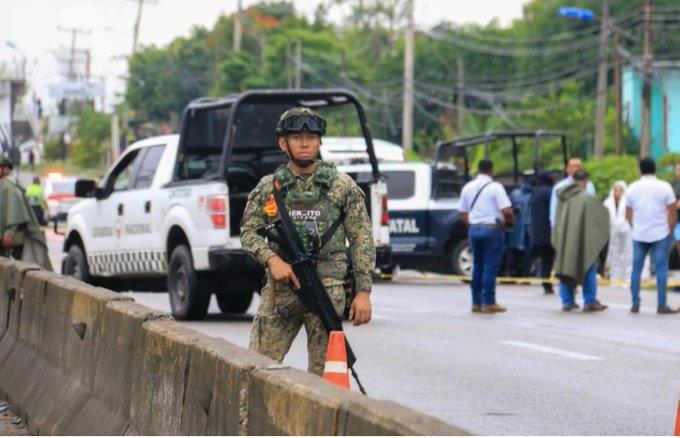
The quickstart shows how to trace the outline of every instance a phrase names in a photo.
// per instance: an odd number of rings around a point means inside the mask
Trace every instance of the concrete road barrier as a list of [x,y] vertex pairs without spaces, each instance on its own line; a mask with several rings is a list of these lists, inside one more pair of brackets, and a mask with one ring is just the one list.
[[391,402],[374,400],[355,392],[341,389],[305,372],[280,366],[264,356],[222,340],[209,337],[172,320],[170,316],[135,303],[131,298],[41,270],[38,266],[0,258],[0,392],[23,418],[31,431],[36,434],[91,435],[177,434],[190,435],[286,435],[444,435],[468,434],[463,430]]
[[141,351],[132,383],[131,423],[136,431],[145,435],[155,434],[168,435],[179,435],[186,384],[186,374],[189,368],[191,348],[203,335],[174,321],[151,321],[143,324],[140,343]]
[[219,339],[206,342],[203,340],[192,348],[190,372],[189,371],[182,417],[181,433],[188,435],[243,435],[247,434],[249,397],[248,389],[253,370],[277,365],[274,361],[252,351],[234,345],[226,341]]
[[104,309],[100,331],[100,341],[95,370],[94,391],[113,411],[129,420],[129,416],[132,396],[132,383],[137,359],[141,354],[141,333],[142,325],[147,321],[172,318],[168,315],[130,301],[107,302]]

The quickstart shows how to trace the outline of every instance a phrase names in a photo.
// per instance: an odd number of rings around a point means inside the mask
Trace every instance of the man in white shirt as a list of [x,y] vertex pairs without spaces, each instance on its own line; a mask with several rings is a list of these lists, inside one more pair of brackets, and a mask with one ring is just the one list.
[[669,251],[672,240],[672,234],[676,221],[676,199],[674,191],[669,183],[658,179],[655,175],[655,162],[650,158],[642,158],[639,163],[641,178],[630,185],[624,197],[626,208],[626,218],[632,227],[633,251],[633,263],[631,278],[632,313],[638,313],[640,306],[640,278],[644,260],[650,250],[655,266],[657,294],[657,314],[664,314],[679,313],[680,309],[671,309],[666,303],[667,276]]
[[[576,156],[573,156],[569,158],[565,167],[565,173],[567,176],[553,185],[549,211],[551,228],[555,228],[555,218],[558,200],[557,197],[557,192],[568,185],[574,182],[573,176],[575,172],[582,169],[582,159]],[[587,193],[594,196],[596,192],[595,188],[592,182],[588,179],[585,190]]]
[[478,163],[478,176],[463,187],[458,206],[461,219],[469,228],[468,237],[473,253],[473,265],[471,285],[472,299],[472,312],[481,313],[503,312],[507,309],[496,303],[495,292],[496,277],[499,269],[504,247],[505,237],[504,230],[505,226],[511,227],[514,221],[510,200],[503,186],[492,179],[493,164],[490,160],[484,159]]

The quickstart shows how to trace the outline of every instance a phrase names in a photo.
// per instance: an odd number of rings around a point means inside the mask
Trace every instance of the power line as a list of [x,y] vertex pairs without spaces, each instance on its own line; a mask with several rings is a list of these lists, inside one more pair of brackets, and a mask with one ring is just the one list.
[[[599,44],[598,38],[599,32],[594,33],[586,37],[565,44],[548,47],[499,47],[473,41],[469,39],[470,34],[461,37],[461,33],[451,29],[439,29],[427,31],[424,33],[432,38],[451,43],[457,46],[470,51],[498,56],[513,57],[528,57],[554,55],[563,53],[592,48]],[[636,18],[634,10],[629,17],[622,19],[615,20],[618,24],[619,29],[624,36],[633,41],[638,41],[638,39],[626,31],[621,25],[627,21]],[[497,44],[503,44],[501,39],[494,40],[490,39],[487,41],[492,41]],[[631,28],[638,25],[640,21],[637,21],[629,27]],[[544,42],[554,44],[554,42],[546,38]]]
[[[572,31],[567,31],[552,35],[548,37],[498,37],[471,31],[461,28],[459,33],[467,37],[475,38],[481,41],[498,44],[516,44],[533,45],[545,43],[546,44],[553,44],[558,41],[568,39],[575,39],[583,35],[593,36],[600,31],[600,24],[595,25]],[[613,18],[613,21],[621,27],[625,22],[635,19],[639,19],[639,7],[635,7],[630,11],[618,17]],[[457,29],[450,29],[451,31],[456,32]]]
[[498,56],[513,57],[530,57],[543,56],[562,53],[591,48],[597,46],[598,43],[597,38],[585,40],[548,48],[514,48],[510,49],[500,48],[463,39],[451,33],[440,33],[429,31],[425,33],[431,37],[438,40],[448,42],[466,50]]
[[[523,115],[548,111],[570,106],[580,105],[581,103],[577,101],[570,101],[537,107],[514,109],[504,109],[504,112],[511,115]],[[428,102],[447,109],[456,109],[456,105],[425,93],[421,92],[416,89],[415,94],[417,97],[427,101]],[[493,109],[489,110],[482,109],[465,106],[465,112],[480,115],[492,115],[497,113],[498,111]]]

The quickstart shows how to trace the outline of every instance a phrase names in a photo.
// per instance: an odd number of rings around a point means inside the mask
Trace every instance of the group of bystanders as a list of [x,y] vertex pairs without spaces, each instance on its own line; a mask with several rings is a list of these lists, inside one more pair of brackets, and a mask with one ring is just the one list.
[[[478,163],[478,176],[463,187],[458,207],[463,221],[469,226],[469,239],[474,257],[471,284],[473,313],[501,313],[507,309],[496,302],[496,278],[505,252],[507,272],[533,272],[542,278],[549,278],[552,271],[559,280],[559,293],[563,312],[581,308],[574,299],[577,288],[582,288],[584,312],[598,312],[608,308],[597,299],[597,277],[599,264],[604,261],[608,278],[623,281],[630,289],[632,314],[640,311],[640,283],[645,261],[651,259],[651,267],[656,278],[657,298],[657,314],[679,313],[680,309],[669,308],[666,301],[669,255],[672,243],[680,239],[680,226],[676,225],[680,210],[680,164],[676,166],[676,182],[674,186],[656,177],[656,164],[650,157],[639,160],[640,178],[628,187],[624,181],[616,181],[603,204],[595,195],[595,187],[582,167],[582,159],[572,156],[565,165],[565,177],[553,184],[550,172],[540,172],[531,182],[528,178],[508,196],[503,186],[493,179],[493,162],[485,159]],[[552,282],[547,280],[541,284],[546,294],[554,293]]]

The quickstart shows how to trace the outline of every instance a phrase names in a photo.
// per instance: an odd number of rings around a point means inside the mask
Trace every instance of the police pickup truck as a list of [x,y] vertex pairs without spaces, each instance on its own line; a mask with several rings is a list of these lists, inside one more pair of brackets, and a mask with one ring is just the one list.
[[206,314],[211,295],[215,294],[220,308],[224,313],[246,312],[254,292],[260,289],[264,274],[263,268],[240,247],[239,226],[248,195],[262,177],[272,172],[288,159],[276,146],[274,129],[280,114],[288,108],[301,105],[311,107],[325,117],[340,116],[345,120],[356,120],[356,130],[363,134],[369,160],[367,177],[357,182],[365,194],[380,265],[389,263],[391,257],[387,219],[386,183],[381,180],[363,107],[353,94],[345,90],[257,90],[215,99],[199,99],[188,104],[183,113],[180,134],[149,138],[132,144],[111,167],[99,185],[90,179],[76,182],[76,196],[85,198],[69,210],[65,232],[63,273],[90,282],[108,278],[132,280],[136,286],[148,278],[165,279],[173,315],[180,319],[202,319]]
[[[423,162],[381,163],[380,170],[388,184],[390,242],[393,253],[393,265],[381,268],[384,273],[390,273],[396,265],[402,268],[462,275],[470,275],[473,259],[467,238],[467,228],[460,219],[457,208],[460,191],[476,168],[478,161],[486,157],[494,160],[496,180],[502,183],[508,192],[518,185],[522,176],[546,169],[554,169],[559,175],[567,156],[565,136],[558,132],[538,131],[517,131],[513,132],[495,132],[442,142],[436,146],[436,157],[433,164]],[[369,174],[370,168],[366,165],[350,165],[342,170],[352,175]]]

